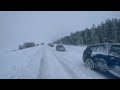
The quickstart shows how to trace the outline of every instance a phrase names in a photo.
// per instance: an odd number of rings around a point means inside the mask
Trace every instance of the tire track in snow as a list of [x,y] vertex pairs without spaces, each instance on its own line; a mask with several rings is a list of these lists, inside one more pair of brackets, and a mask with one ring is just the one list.
[[71,74],[71,78],[74,79],[78,79],[80,78],[76,75],[76,71],[75,73],[73,69],[71,69],[71,66],[70,68],[66,62],[65,63],[62,57],[62,59],[58,56],[51,50],[49,49],[59,62],[63,67],[66,72],[69,73],[70,76]]
[[[65,57],[60,55],[58,56],[62,58],[63,61],[64,59],[64,62],[68,64],[70,67],[76,74],[77,75],[79,76],[79,80],[80,78],[85,79],[85,75],[88,79],[92,79],[92,75],[89,75],[88,77],[87,73],[86,73],[82,70],[80,69],[80,65],[79,67],[74,65],[75,64],[70,63],[68,59]],[[94,79],[96,79],[95,77]],[[93,72],[94,72],[94,71],[93,70]],[[81,75],[81,73],[82,73],[82,74]]]
[[[80,65],[82,65],[82,68],[84,66],[85,67],[83,62],[82,64],[80,63],[78,64],[80,64],[79,66],[75,64],[74,64],[71,62],[70,61],[68,58],[69,57],[65,57],[67,56],[61,54],[58,52],[57,51],[57,55],[62,58],[63,61],[75,72],[78,77],[83,79],[85,76],[89,79],[91,79],[92,76],[90,74],[89,78],[88,76],[85,72],[84,70],[81,70],[81,66]],[[85,69],[86,69],[87,68],[85,68]],[[81,73],[82,73],[82,74],[81,75]]]
[[40,51],[42,47],[39,47],[37,51],[31,56],[30,55],[30,60],[28,60],[28,62],[26,66],[25,65],[24,69],[18,71],[22,74],[16,78],[19,79],[31,79],[33,78],[31,77],[28,78],[28,75],[26,78],[26,75],[23,75],[28,72],[29,72],[30,68],[33,63],[31,62],[35,62],[33,61],[37,59],[36,58],[39,54],[41,51]]
[[45,64],[46,65],[45,59],[46,55],[45,56],[46,51],[45,53],[45,46],[43,49],[43,53],[42,57],[40,61],[39,73],[37,79],[43,79],[45,77],[46,73],[45,74],[46,70],[45,68],[46,68]]

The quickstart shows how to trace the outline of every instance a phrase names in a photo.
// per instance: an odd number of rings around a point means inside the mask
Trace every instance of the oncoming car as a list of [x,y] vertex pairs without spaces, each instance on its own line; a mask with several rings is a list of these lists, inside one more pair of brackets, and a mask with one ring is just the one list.
[[105,72],[109,72],[118,77],[120,77],[120,44],[118,43],[106,43],[104,44],[96,44],[88,46],[83,53],[83,60],[85,64],[86,67],[93,70],[99,70]]
[[56,48],[57,51],[65,51],[65,47],[64,46],[60,44],[61,45],[57,45]]

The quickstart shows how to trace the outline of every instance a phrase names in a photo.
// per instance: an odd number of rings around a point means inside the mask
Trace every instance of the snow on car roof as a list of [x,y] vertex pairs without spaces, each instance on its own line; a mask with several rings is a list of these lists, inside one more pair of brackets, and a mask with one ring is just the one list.
[[120,43],[101,43],[99,44],[93,44],[87,46],[99,45],[120,45]]

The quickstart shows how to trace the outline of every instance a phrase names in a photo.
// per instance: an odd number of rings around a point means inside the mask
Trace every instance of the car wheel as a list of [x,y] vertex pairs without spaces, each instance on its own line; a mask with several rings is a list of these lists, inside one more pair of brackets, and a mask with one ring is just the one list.
[[95,65],[93,61],[92,60],[88,58],[87,60],[86,58],[85,65],[86,67],[93,70],[94,68],[95,70]]

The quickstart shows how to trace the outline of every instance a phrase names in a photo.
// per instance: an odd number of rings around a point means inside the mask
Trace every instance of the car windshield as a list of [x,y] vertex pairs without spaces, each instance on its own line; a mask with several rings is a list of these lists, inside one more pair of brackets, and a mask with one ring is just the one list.
[[111,48],[110,53],[115,56],[120,56],[120,45],[112,45]]
[[61,44],[59,47],[63,47]]

